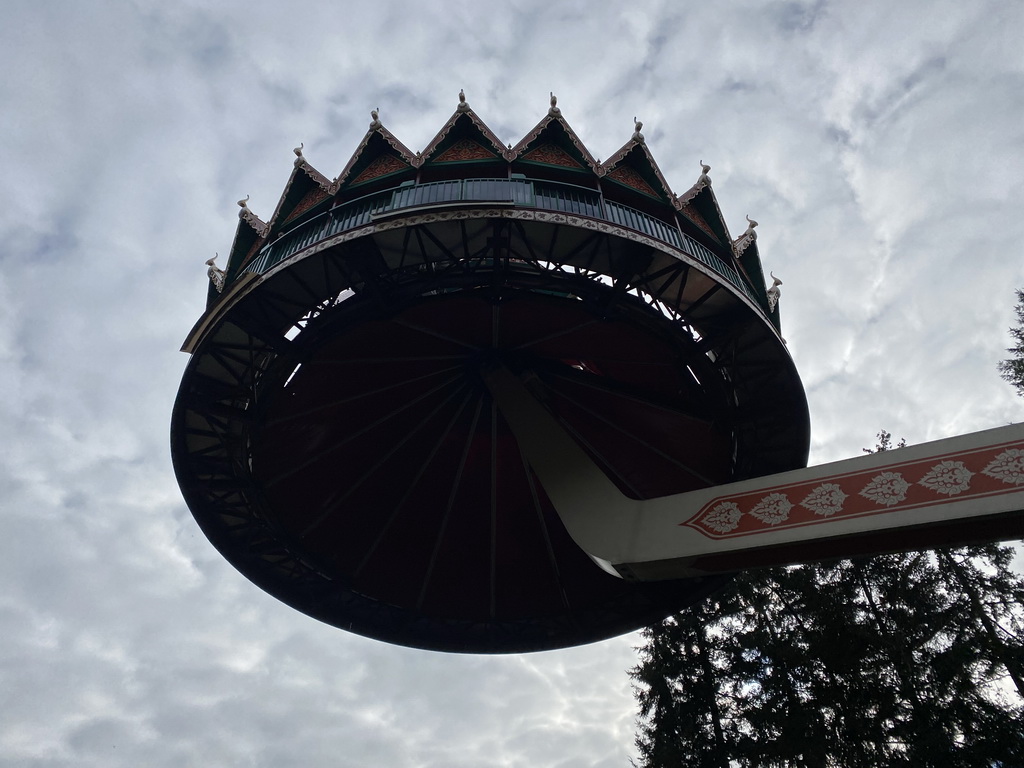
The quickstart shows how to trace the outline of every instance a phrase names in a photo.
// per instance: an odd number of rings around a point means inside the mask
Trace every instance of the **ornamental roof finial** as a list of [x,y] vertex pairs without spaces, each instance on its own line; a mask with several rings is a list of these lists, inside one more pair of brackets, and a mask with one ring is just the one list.
[[781,280],[774,276],[773,272],[770,272],[773,282],[772,286],[766,291],[769,308],[769,312],[774,312],[777,306],[781,293],[778,287],[783,284]]
[[644,142],[644,137],[641,131],[644,124],[634,116],[634,131],[632,139],[639,142]]
[[218,293],[222,293],[225,285],[225,272],[216,266],[214,262],[218,258],[219,254],[215,252],[215,256],[207,260],[205,263],[208,266],[207,275],[211,282],[214,286]]
[[379,106],[371,111],[371,115],[372,121],[369,128],[373,129],[381,127],[382,123],[379,119]]
[[734,253],[737,257],[757,240],[757,235],[754,229],[758,226],[758,222],[752,219],[747,214],[746,218],[748,226],[742,235],[733,242],[733,249]]
[[305,159],[303,155],[302,151],[304,147],[304,143],[300,142],[299,146],[293,149],[294,154],[296,155],[296,159],[293,166],[298,167],[305,163]]
[[702,159],[700,163],[702,170],[702,172],[698,180],[698,184],[710,185],[711,181],[709,175],[708,175],[711,169],[711,166],[703,163]]
[[463,89],[460,89],[459,96],[459,104],[456,111],[463,112],[469,111],[470,107],[466,100],[466,97]]
[[560,115],[560,110],[557,106],[557,97],[552,93],[554,92],[550,92],[550,99],[549,116],[556,117]]
[[244,218],[249,211],[247,207],[247,202],[250,196],[248,194],[245,198],[237,201],[238,205],[241,209],[239,213],[239,218]]

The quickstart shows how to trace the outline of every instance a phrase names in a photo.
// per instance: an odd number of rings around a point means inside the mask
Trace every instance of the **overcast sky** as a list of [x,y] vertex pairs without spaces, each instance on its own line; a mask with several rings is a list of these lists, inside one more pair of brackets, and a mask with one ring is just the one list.
[[0,488],[0,766],[307,766],[625,768],[631,755],[635,711],[626,671],[634,662],[635,635],[575,650],[511,657],[449,656],[388,646],[325,627],[266,596],[225,563],[203,537],[181,499],[169,462],[168,417],[187,357],[177,349],[205,306],[205,259],[229,251],[241,196],[264,219],[274,210],[301,140],[308,161],[330,178],[340,173],[378,106],[383,123],[413,150],[422,148],[454,110],[459,90],[502,140],[515,144],[545,113],[553,90],[564,115],[596,157],[606,158],[629,138],[637,115],[659,166],[677,193],[688,189],[708,161],[717,197],[735,237],[755,217],[764,266],[782,279],[782,326],[810,397],[814,463],[857,455],[883,427],[913,443],[1022,420],[1024,404],[996,374],[1013,321],[1014,289],[1024,286],[1024,5],[1018,2],[558,2],[427,2],[239,3],[6,0],[0,5]]

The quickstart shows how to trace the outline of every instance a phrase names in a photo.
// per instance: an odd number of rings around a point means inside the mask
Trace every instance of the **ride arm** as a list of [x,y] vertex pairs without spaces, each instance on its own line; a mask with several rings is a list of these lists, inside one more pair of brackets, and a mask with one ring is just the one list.
[[649,581],[687,577],[759,567],[1024,537],[1024,423],[899,449],[655,499],[639,500],[626,498],[518,376],[499,364],[484,371],[483,379],[572,539],[604,570],[630,580]]

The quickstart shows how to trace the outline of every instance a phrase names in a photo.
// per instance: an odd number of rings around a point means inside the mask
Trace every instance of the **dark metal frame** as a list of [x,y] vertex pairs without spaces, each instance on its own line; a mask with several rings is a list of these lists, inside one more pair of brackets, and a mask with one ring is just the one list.
[[[430,213],[408,212],[355,229],[299,240],[304,250],[282,249],[285,255],[261,266],[262,277],[211,308],[219,316],[198,338],[172,415],[172,447],[175,469],[190,509],[211,541],[246,576],[272,594],[318,619],[390,641],[450,650],[529,650],[586,642],[627,631],[704,595],[720,583],[638,585],[631,598],[561,627],[529,622],[478,624],[455,621],[431,622],[344,589],[338,578],[277,527],[252,474],[251,438],[260,423],[263,400],[283,387],[308,350],[346,324],[438,294],[467,291],[533,291],[587,303],[596,318],[624,310],[641,316],[674,336],[689,357],[697,389],[718,389],[709,399],[719,404],[715,417],[729,422],[734,435],[734,479],[804,466],[809,437],[806,401],[791,359],[761,306],[735,283],[657,239],[558,214],[549,217],[474,207]],[[315,219],[285,237],[304,239]]]

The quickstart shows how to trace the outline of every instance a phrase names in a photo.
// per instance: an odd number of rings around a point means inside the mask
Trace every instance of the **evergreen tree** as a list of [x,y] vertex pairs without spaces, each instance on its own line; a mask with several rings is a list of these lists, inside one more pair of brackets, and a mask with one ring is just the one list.
[[[645,631],[639,664],[631,671],[641,709],[637,742],[642,768],[669,766],[760,767],[965,766],[1024,765],[1024,673],[1020,667],[1024,658],[1024,580],[1009,570],[1012,548],[991,545],[946,551],[909,553],[743,573],[720,595]],[[891,434],[882,431],[875,450],[893,449]]]
[[1006,350],[1013,354],[1011,358],[1001,361],[998,366],[1002,378],[1014,385],[1019,395],[1024,396],[1024,289],[1016,292],[1018,301],[1015,307],[1018,322],[1017,326],[1009,329],[1015,344]]

